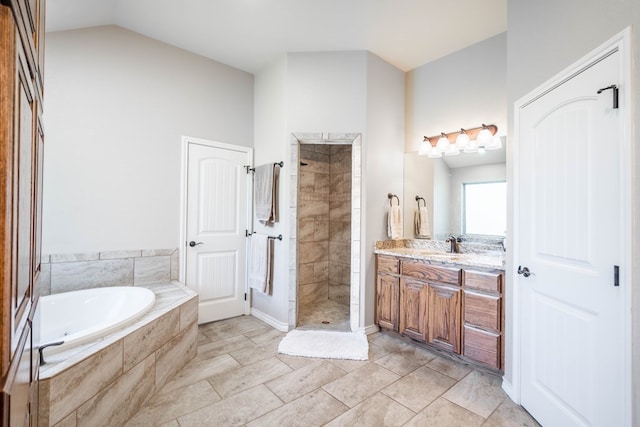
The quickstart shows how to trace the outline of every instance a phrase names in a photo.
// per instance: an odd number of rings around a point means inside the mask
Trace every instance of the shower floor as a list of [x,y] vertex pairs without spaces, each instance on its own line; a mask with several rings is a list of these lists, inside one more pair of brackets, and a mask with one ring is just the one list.
[[304,306],[299,307],[298,318],[298,329],[322,329],[350,331],[349,306],[332,300],[326,300],[317,302]]

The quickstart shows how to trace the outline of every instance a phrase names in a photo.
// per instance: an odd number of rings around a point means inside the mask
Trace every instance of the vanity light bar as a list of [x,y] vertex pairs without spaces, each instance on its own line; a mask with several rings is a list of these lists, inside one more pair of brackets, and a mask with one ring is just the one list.
[[484,129],[488,129],[494,137],[498,130],[498,126],[491,124],[487,125],[483,124],[482,126],[470,129],[462,128],[458,131],[447,133],[442,132],[441,134],[429,137],[424,136],[424,140],[427,141],[434,147],[437,145],[438,140],[442,137],[446,137],[450,143],[455,143],[458,136],[462,133],[466,133],[466,134],[470,140],[475,140],[478,138],[478,134]]

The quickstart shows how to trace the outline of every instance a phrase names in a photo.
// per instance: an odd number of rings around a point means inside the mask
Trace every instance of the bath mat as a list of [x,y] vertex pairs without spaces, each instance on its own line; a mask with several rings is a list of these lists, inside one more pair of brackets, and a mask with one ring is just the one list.
[[281,341],[278,348],[279,353],[287,355],[320,358],[343,359],[356,360],[368,360],[368,341],[366,335],[362,333],[333,331],[301,330],[296,329],[289,332]]

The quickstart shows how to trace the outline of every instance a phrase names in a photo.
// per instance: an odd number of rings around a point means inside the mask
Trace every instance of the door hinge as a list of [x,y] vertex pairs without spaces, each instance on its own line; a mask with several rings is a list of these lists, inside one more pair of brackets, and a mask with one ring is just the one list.
[[245,293],[244,296],[244,300],[247,301],[247,293]]
[[615,265],[614,266],[614,286],[619,286],[619,266]]

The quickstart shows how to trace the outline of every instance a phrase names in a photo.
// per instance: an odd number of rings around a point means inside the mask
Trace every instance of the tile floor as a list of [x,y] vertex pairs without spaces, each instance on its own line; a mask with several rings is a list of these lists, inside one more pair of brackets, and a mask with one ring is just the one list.
[[333,300],[328,299],[316,302],[299,307],[298,328],[303,329],[322,329],[350,331],[350,311],[348,305],[337,302]]
[[499,378],[451,361],[382,333],[370,334],[369,361],[330,360],[286,356],[277,353],[278,343],[285,334],[248,315],[199,326],[198,355],[146,404],[127,425],[176,427],[195,426],[373,426],[532,426],[538,425],[524,410],[513,403],[501,390]]

